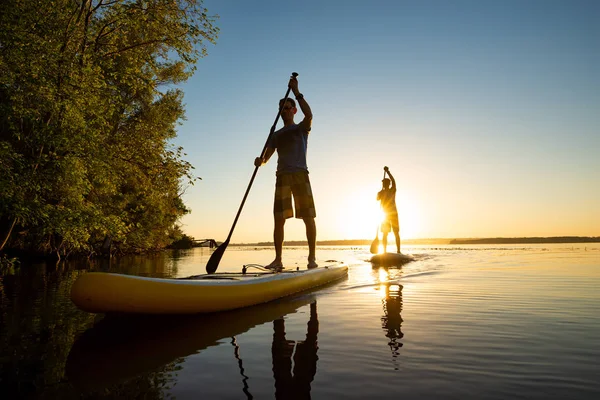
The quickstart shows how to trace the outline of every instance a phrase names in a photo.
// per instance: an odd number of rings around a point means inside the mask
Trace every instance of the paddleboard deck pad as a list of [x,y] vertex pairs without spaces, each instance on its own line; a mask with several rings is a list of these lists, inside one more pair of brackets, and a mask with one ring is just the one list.
[[382,254],[377,254],[373,256],[369,261],[375,265],[400,265],[416,260],[413,256],[405,254],[399,253],[380,253]]
[[206,313],[237,309],[267,302],[320,286],[347,277],[348,267],[344,263],[330,260],[317,268],[306,270],[284,269],[278,272],[266,271],[253,272],[252,265],[245,265],[241,273],[215,273],[177,279],[170,279],[146,277],[98,272],[86,272],[76,280],[71,289],[71,300],[81,310],[93,313],[185,314]]

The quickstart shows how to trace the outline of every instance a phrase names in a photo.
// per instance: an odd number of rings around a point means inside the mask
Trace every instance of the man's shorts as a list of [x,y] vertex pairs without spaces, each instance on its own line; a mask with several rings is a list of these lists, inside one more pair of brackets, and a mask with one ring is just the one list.
[[312,218],[316,217],[316,213],[308,172],[304,171],[298,172],[281,174],[277,176],[276,182],[274,204],[274,216],[287,219],[293,217],[294,213],[292,207],[292,195],[294,200],[295,218]]
[[391,229],[392,230],[395,231],[399,231],[399,225],[398,214],[396,213],[391,213],[386,216],[386,220],[381,224],[381,231],[384,233],[389,233]]

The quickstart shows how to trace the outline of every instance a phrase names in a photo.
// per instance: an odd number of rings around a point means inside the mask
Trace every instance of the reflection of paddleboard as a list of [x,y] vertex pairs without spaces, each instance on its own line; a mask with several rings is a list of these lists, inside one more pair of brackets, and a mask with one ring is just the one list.
[[315,300],[314,294],[306,294],[295,298],[283,299],[261,305],[226,312],[196,315],[155,316],[151,315],[121,315],[107,316],[78,337],[71,349],[67,360],[66,373],[69,380],[77,386],[90,389],[106,387],[143,373],[154,371],[178,359],[212,346],[218,345],[220,340],[241,334],[256,326],[269,322],[296,311],[301,307]]
[[413,256],[405,254],[399,253],[384,253],[378,254],[373,256],[370,260],[370,262],[376,265],[400,265],[416,260]]
[[348,267],[342,263],[334,261],[324,266],[308,270],[274,272],[244,273],[228,273],[200,275],[184,279],[165,279],[95,272],[86,273],[80,276],[72,286],[71,299],[82,310],[95,313],[185,314],[213,312],[230,310],[267,302],[320,286],[347,276]]

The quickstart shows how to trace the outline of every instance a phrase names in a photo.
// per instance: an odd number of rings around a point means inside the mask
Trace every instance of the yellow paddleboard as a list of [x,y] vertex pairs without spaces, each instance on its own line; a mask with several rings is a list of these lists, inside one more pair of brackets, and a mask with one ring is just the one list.
[[330,262],[315,269],[294,271],[248,273],[216,273],[180,279],[166,279],[96,272],[85,273],[76,280],[71,289],[71,299],[78,308],[93,313],[182,314],[205,313],[237,309],[267,302],[329,283],[347,276],[348,266],[339,262]]

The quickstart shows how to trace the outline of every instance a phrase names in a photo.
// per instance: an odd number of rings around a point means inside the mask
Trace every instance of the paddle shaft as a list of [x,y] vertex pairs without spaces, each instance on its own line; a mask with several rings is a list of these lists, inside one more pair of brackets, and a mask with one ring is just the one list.
[[[385,180],[386,173],[385,169],[384,171],[382,181],[382,183],[384,178]],[[378,224],[378,231],[379,233],[379,228],[380,224]],[[380,204],[380,208],[382,208],[381,202]]]
[[[385,169],[384,171],[382,180],[382,182],[384,178],[385,180],[386,173]],[[385,209],[384,211],[380,202],[380,209],[381,207],[384,213],[385,211]],[[380,224],[378,224],[378,231],[379,233]],[[378,236],[378,233],[377,234]]]
[[[379,243],[379,235],[380,223],[377,224],[376,237],[372,243],[370,248],[370,252],[373,254],[375,254],[377,252],[377,248]],[[386,173],[385,169],[384,171],[382,180],[385,179]]]

